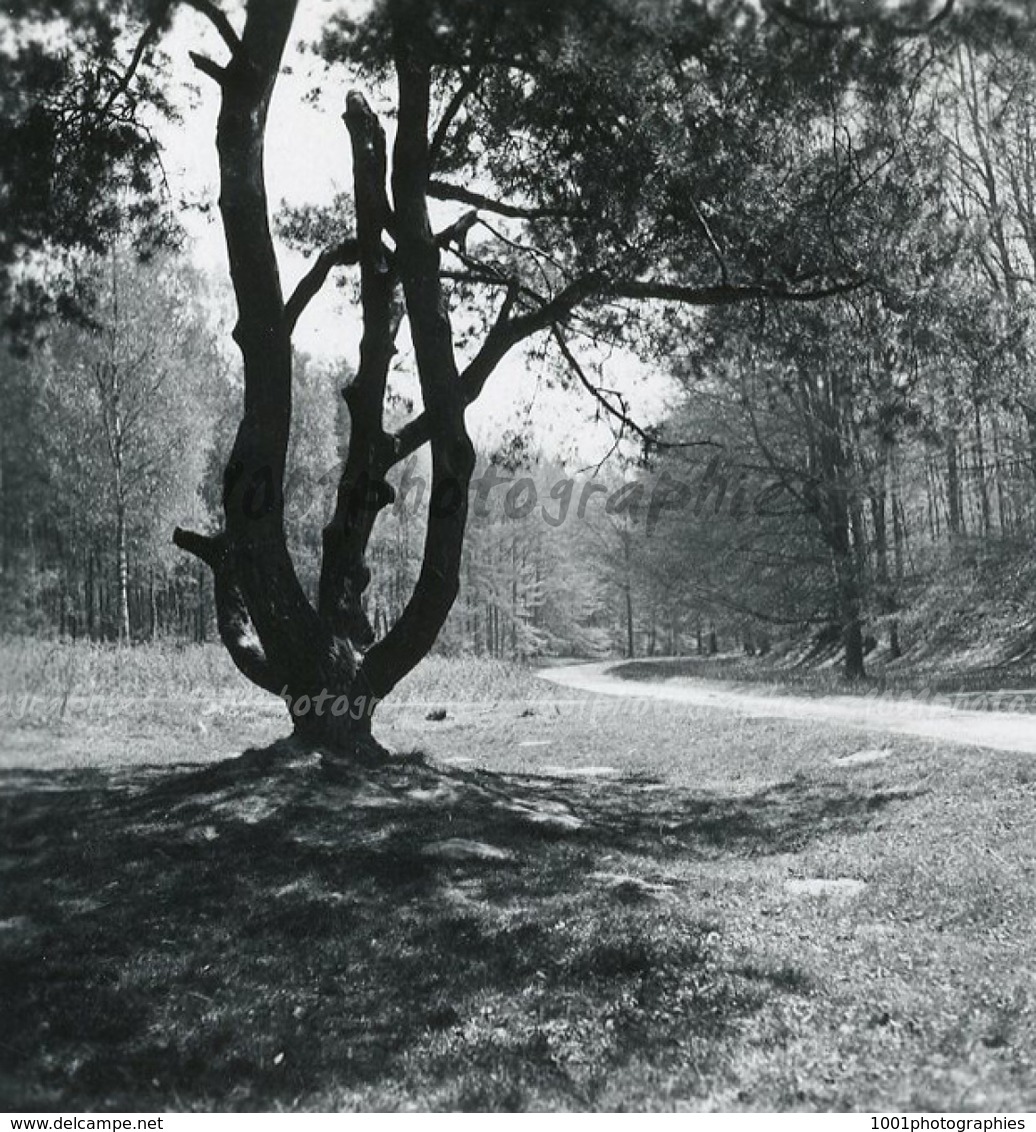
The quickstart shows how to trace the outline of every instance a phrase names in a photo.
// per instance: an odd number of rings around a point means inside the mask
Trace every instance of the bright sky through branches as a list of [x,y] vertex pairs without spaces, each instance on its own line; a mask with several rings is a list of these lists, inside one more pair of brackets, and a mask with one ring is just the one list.
[[[266,150],[266,177],[271,207],[327,202],[335,193],[351,190],[351,164],[347,134],[340,118],[350,81],[326,70],[321,60],[306,47],[317,39],[328,16],[342,7],[341,0],[301,0],[294,36],[271,107]],[[214,136],[219,96],[214,84],[194,69],[188,58],[188,51],[210,52],[220,62],[222,45],[205,18],[187,9],[181,11],[164,45],[173,61],[174,82],[179,85],[183,123],[160,128],[167,177],[174,197],[192,205],[184,217],[199,265],[229,287],[225,248],[217,209],[218,175]],[[579,460],[598,461],[613,444],[613,432],[606,422],[594,422],[595,405],[584,391],[548,389],[546,364],[517,351],[501,365],[468,415],[472,433],[482,446],[493,445],[508,428],[527,431],[522,422],[528,420],[535,448]],[[361,330],[359,314],[346,293],[329,284],[304,314],[295,336],[298,348],[322,360],[346,359],[355,365]],[[638,360],[628,356],[607,361],[605,384],[626,393],[640,423],[652,423],[663,411],[668,382],[647,375]],[[307,266],[305,257],[280,247],[285,293],[289,293]],[[379,113],[392,141],[392,98],[374,89],[363,90],[375,111]],[[455,219],[458,209],[432,202],[434,221]],[[416,381],[399,391],[416,399]],[[347,0],[347,6],[358,15],[366,5]],[[409,343],[401,336],[400,346],[404,361]]]

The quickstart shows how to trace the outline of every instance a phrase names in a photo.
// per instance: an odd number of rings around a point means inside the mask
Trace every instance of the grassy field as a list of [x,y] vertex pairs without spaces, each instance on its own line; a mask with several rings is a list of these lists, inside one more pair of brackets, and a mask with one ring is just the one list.
[[15,688],[36,703],[0,719],[0,1109],[619,1109],[1022,1110],[1035,1108],[1036,766],[1030,758],[892,739],[878,755],[843,762],[876,742],[855,732],[636,701],[596,700],[560,691],[517,669],[438,659],[422,667],[377,718],[383,742],[428,758],[371,774],[332,773],[291,743],[267,746],[287,729],[280,704],[248,690],[216,649],[76,650],[10,645],[1,650],[0,696]]

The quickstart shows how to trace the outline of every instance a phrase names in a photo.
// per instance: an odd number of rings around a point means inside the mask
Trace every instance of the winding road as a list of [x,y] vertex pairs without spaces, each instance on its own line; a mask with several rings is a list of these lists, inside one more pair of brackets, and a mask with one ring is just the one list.
[[1036,754],[1036,717],[1024,708],[1036,709],[1036,694],[1030,691],[990,693],[1002,705],[1013,705],[1017,710],[974,710],[953,708],[948,697],[933,698],[932,702],[893,695],[805,697],[778,690],[748,690],[742,686],[717,680],[686,677],[665,677],[653,682],[623,679],[609,672],[621,662],[569,665],[540,670],[539,677],[563,687],[603,695],[671,702],[752,717],[827,722],[876,733],[911,736],[972,747]]

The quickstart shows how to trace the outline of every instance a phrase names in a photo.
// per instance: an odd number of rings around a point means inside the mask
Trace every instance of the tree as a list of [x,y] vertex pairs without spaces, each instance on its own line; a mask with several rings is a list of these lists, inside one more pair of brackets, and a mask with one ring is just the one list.
[[[793,578],[806,601],[796,619],[829,619],[845,652],[847,676],[863,675],[864,622],[889,631],[889,659],[901,656],[897,611],[906,576],[908,535],[918,545],[917,497],[928,498],[928,581],[975,554],[975,535],[985,540],[1018,529],[1023,514],[1011,446],[1016,450],[1023,420],[1016,401],[1026,379],[1028,290],[1032,279],[1025,239],[1024,162],[1009,175],[1014,151],[1000,136],[1010,116],[1001,87],[978,94],[979,83],[998,81],[1024,93],[1031,65],[1004,50],[984,62],[953,44],[930,67],[910,98],[922,108],[916,124],[890,134],[901,157],[894,178],[878,199],[868,225],[853,238],[854,247],[886,247],[866,288],[810,307],[718,312],[708,323],[710,333],[681,351],[677,337],[666,352],[680,363],[688,399],[684,412],[666,424],[665,437],[721,444],[724,474],[749,473],[760,463],[782,489],[781,530],[771,530],[759,512],[738,523],[692,524],[686,535],[700,580],[714,570],[723,578],[722,599],[782,609]],[[827,578],[812,569],[818,558],[807,550],[817,538],[831,566]],[[947,79],[957,82],[964,60],[967,80],[955,101],[946,99]],[[759,560],[768,558],[786,568],[774,578]],[[940,561],[939,549],[945,534],[951,561]],[[780,538],[793,532],[792,546],[778,553]],[[753,562],[751,579],[736,566]],[[964,136],[961,116],[975,135]]]
[[[102,254],[113,236],[131,231],[137,250],[146,255],[178,245],[181,235],[163,190],[163,175],[157,143],[141,109],[166,119],[173,114],[164,94],[165,62],[154,46],[159,34],[168,24],[173,6],[166,0],[136,5],[118,0],[86,0],[82,4],[57,0],[20,0],[4,9],[9,31],[1,49],[6,82],[0,90],[0,281],[4,329],[22,341],[31,338],[41,319],[53,315],[73,316],[90,304],[89,281],[75,270],[76,258],[85,253]],[[123,46],[142,18],[146,26],[129,50]]]
[[[35,490],[19,497],[17,509],[34,525],[34,552],[38,566],[57,572],[51,587],[59,605],[55,621],[59,632],[127,640],[157,633],[155,576],[167,558],[168,527],[204,512],[199,496],[223,365],[203,313],[199,279],[187,264],[169,256],[141,267],[126,244],[116,244],[103,257],[82,257],[78,266],[93,295],[87,326],[82,319],[51,322],[42,347],[12,370],[10,394],[27,399],[20,427],[29,444],[18,463]],[[146,600],[133,602],[134,590],[147,590]]]

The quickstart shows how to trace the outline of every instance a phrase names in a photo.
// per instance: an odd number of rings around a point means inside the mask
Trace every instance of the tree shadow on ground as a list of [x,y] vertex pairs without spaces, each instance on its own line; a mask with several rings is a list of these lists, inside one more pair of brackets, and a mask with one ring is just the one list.
[[861,829],[903,794],[855,791],[848,783],[788,782],[746,797],[705,796],[643,780],[597,782],[442,770],[415,762],[369,771],[326,766],[313,753],[282,743],[202,770],[139,769],[129,772],[21,772],[0,778],[0,984],[5,1022],[0,1044],[0,1105],[13,1109],[114,1109],[426,1106],[450,1108],[593,1107],[612,1073],[639,1057],[706,1065],[720,1037],[776,986],[797,990],[795,972],[731,971],[716,962],[709,925],[665,870],[672,861],[760,856],[799,850],[817,838]]

